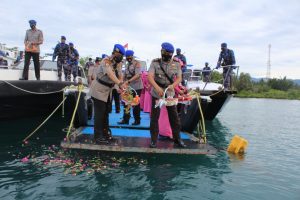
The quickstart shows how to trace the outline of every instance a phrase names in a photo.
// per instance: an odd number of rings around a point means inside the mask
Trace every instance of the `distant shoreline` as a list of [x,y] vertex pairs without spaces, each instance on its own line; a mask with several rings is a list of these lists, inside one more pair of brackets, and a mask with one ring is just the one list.
[[275,90],[271,90],[267,92],[263,92],[259,93],[251,92],[242,90],[235,95],[235,97],[242,98],[260,98],[275,99],[279,99],[296,100],[300,100],[300,91],[298,90],[291,90],[285,91]]

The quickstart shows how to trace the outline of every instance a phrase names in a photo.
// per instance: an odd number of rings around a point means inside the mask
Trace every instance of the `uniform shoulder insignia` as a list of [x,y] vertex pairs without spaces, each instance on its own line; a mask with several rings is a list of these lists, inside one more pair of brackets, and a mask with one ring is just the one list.
[[153,59],[152,62],[160,62],[162,60],[159,58],[155,58],[157,59]]
[[135,67],[140,68],[141,67],[141,63],[140,62],[135,60],[134,62],[135,62],[134,66],[135,64]]
[[106,58],[102,61],[106,64],[104,65],[111,65],[112,63],[110,59]]

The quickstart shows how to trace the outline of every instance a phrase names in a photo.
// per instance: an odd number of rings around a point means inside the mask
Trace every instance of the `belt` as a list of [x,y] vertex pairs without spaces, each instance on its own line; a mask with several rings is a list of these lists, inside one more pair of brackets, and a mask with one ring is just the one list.
[[163,88],[164,88],[164,89],[168,87],[168,85],[159,83],[160,82],[156,82],[157,84],[158,85]]
[[106,86],[110,88],[114,87],[115,83],[109,83],[102,80],[98,78],[97,77],[97,81],[101,84]]

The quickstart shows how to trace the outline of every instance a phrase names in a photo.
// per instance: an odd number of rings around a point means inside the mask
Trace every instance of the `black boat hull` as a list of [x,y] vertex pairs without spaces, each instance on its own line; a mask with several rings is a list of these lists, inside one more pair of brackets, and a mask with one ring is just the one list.
[[[45,115],[49,114],[62,102],[63,96],[63,88],[70,85],[75,84],[72,82],[50,81],[0,81],[0,120],[7,119],[12,119],[31,116],[41,115]],[[74,106],[74,100],[69,100],[64,104],[68,107]],[[29,92],[40,93],[38,94],[34,94]],[[50,92],[54,92],[59,91],[55,93],[48,93]]]

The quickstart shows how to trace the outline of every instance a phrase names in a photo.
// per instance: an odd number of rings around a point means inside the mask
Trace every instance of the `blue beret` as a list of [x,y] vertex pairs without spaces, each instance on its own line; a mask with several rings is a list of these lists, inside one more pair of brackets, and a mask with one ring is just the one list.
[[75,45],[71,42],[70,41],[69,46],[73,46]]
[[105,55],[107,54],[102,54],[102,57],[101,58],[103,59],[109,56]]
[[61,36],[61,40],[62,39],[66,40],[66,37],[65,36]]
[[161,45],[162,49],[166,50],[167,52],[174,53],[174,49],[173,45],[167,42],[163,42],[165,43],[161,43],[163,44]]
[[180,51],[181,53],[181,49],[179,48],[177,48],[176,51]]
[[124,49],[123,45],[119,44],[115,44],[114,47],[113,51],[115,51],[121,53],[123,55],[125,55],[125,47]]
[[34,20],[29,20],[29,24],[32,25],[36,25],[37,22]]
[[134,51],[130,50],[127,50],[125,54],[126,57],[131,56],[135,55],[134,54]]
[[226,48],[227,48],[227,44],[226,43],[222,43],[221,46],[221,47]]

